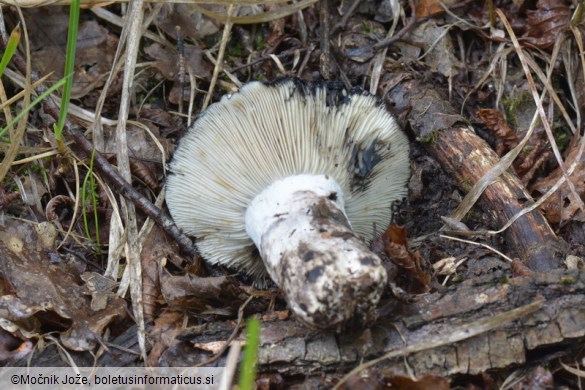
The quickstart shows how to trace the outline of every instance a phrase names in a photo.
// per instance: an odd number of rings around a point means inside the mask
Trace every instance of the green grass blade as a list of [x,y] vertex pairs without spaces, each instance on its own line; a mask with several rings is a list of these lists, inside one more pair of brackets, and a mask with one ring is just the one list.
[[99,232],[99,217],[97,207],[98,196],[97,187],[93,173],[94,171],[93,165],[94,163],[95,149],[93,149],[91,156],[89,169],[84,179],[81,190],[82,212],[83,219],[86,236],[89,240],[92,240],[91,233],[89,227],[89,219],[87,213],[88,202],[91,201],[93,209],[93,214],[95,233],[96,252],[99,252],[100,241]]
[[247,320],[246,333],[246,344],[243,358],[240,369],[239,384],[238,383],[239,390],[253,390],[255,386],[257,356],[260,338],[260,320],[253,318]]
[[[76,48],[78,32],[80,9],[80,0],[71,0],[68,35],[66,51],[65,67],[64,74],[66,75],[73,74],[74,70]],[[73,83],[73,77],[69,77],[64,85],[60,112],[58,122],[55,128],[55,137],[59,142],[62,138],[62,134],[68,111],[69,102]]]
[[20,25],[17,26],[11,33],[7,43],[6,48],[4,52],[0,61],[0,77],[2,76],[4,71],[8,65],[14,54],[18,46],[20,40],[21,34]]
[[83,181],[81,189],[81,209],[83,221],[84,228],[87,238],[91,241],[91,233],[89,228],[89,224],[87,212],[87,205],[88,191],[92,191],[88,187],[90,186],[89,181],[90,176],[91,178],[92,172],[88,171]]
[[63,86],[67,79],[72,78],[69,76],[60,80],[49,88],[42,94],[38,97],[27,107],[26,107],[3,128],[0,131],[0,137],[4,136],[8,129],[10,128],[17,122],[29,111],[35,106],[39,103],[50,94],[62,86]]

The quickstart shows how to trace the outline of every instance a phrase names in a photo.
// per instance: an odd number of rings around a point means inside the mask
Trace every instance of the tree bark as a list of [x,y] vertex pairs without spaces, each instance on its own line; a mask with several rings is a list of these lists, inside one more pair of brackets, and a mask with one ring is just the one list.
[[[390,355],[380,363],[384,370],[395,375],[406,375],[410,372],[417,376],[432,374],[443,376],[458,374],[475,374],[486,370],[506,368],[512,365],[534,362],[544,362],[579,349],[585,339],[585,274],[579,271],[556,270],[549,273],[507,279],[500,273],[462,283],[443,292],[430,294],[415,304],[394,306],[394,311],[378,321],[378,325],[369,329],[341,334],[319,332],[308,328],[293,319],[262,322],[258,367],[260,372],[277,372],[283,375],[308,375],[326,372],[338,374],[347,372],[362,363],[385,355]],[[199,345],[212,344],[226,339],[233,329],[233,322],[211,324],[187,329],[180,338]]]

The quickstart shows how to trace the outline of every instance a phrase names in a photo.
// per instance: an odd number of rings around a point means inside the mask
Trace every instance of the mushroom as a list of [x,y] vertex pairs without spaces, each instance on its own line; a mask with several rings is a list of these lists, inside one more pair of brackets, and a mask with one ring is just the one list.
[[391,204],[407,195],[406,183],[410,173],[408,140],[380,99],[358,88],[347,90],[337,82],[308,83],[296,78],[286,78],[271,83],[253,82],[244,85],[238,93],[227,95],[200,114],[181,141],[174,154],[167,183],[167,204],[175,222],[187,234],[197,237],[197,245],[203,257],[212,264],[221,264],[262,279],[267,274],[284,292],[289,307],[303,322],[320,329],[341,329],[349,324],[363,324],[369,321],[387,283],[387,274],[380,260],[364,242],[372,239],[374,226],[387,226],[392,216]]

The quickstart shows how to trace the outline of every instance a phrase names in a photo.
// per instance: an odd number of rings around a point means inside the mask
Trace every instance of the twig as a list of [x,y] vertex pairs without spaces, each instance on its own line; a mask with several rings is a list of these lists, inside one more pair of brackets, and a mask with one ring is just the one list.
[[[190,238],[183,234],[169,217],[161,210],[152,204],[146,197],[136,190],[126,181],[121,177],[118,173],[100,153],[96,151],[94,155],[94,165],[111,183],[118,192],[138,206],[141,211],[156,222],[164,231],[177,241],[182,251],[190,256],[198,259],[198,253]],[[80,147],[85,153],[92,154],[93,146],[80,130],[73,128],[69,128],[68,134],[72,137],[78,147]]]
[[[200,261],[198,252],[190,238],[183,234],[174,223],[170,217],[166,215],[163,211],[155,206],[145,197],[126,182],[101,154],[96,151],[94,158],[94,165],[112,184],[115,189],[125,197],[135,203],[144,214],[151,218],[168,234],[177,242],[182,252],[193,258],[196,262]],[[70,122],[66,120],[65,129],[67,135],[73,138],[77,146],[81,148],[87,155],[91,155],[93,146],[81,132],[80,130],[73,128]],[[55,120],[59,117],[59,108],[52,99],[45,99],[42,104],[45,111]],[[18,51],[14,55],[12,61],[21,73],[26,73],[26,63]],[[42,94],[48,88],[43,84],[39,84],[35,89],[38,94]],[[38,74],[34,70],[31,74],[31,81],[35,82],[39,80]],[[6,44],[2,41],[2,45]]]
[[178,76],[179,80],[180,94],[178,111],[181,115],[183,112],[184,88],[185,78],[185,68],[184,47],[182,33],[181,28],[178,24],[175,28],[177,37],[177,50],[179,57],[179,74]]
[[327,80],[331,79],[332,74],[332,64],[330,44],[329,39],[330,39],[329,18],[329,4],[328,0],[323,0],[320,5],[320,27],[321,25],[320,34],[320,51],[321,49],[319,70],[322,77]]
[[272,60],[273,55],[280,59],[290,56],[295,54],[296,51],[302,52],[311,49],[311,47],[306,47],[304,48],[296,48],[287,50],[277,55],[271,54],[260,57],[245,64],[235,67],[230,70],[231,73],[235,73],[240,71],[244,69],[265,61]]
[[330,34],[329,36],[333,36],[336,32],[343,28],[347,25],[349,19],[353,14],[361,2],[361,0],[354,0],[354,1],[347,12],[343,15],[342,19],[331,29]]
[[210,358],[201,363],[197,364],[197,367],[203,367],[208,366],[215,361],[220,358],[227,349],[233,340],[236,338],[243,323],[244,310],[254,297],[255,296],[249,296],[245,302],[241,305],[238,311],[238,317],[237,322],[231,334],[219,351]]
[[411,16],[408,21],[401,30],[399,30],[396,34],[381,41],[374,45],[373,48],[375,50],[379,50],[384,48],[399,40],[408,32],[414,27],[417,21],[416,10],[416,6],[413,0],[409,0],[409,5],[411,9]]
[[[379,50],[386,47],[399,40],[408,32],[418,23],[434,17],[435,15],[431,15],[417,19],[416,12],[416,5],[414,0],[409,0],[409,5],[411,9],[412,13],[411,17],[401,30],[399,30],[396,34],[381,41],[374,45],[373,48],[375,50]],[[450,6],[449,9],[455,9],[463,7],[472,2],[474,0],[465,0],[461,2]]]

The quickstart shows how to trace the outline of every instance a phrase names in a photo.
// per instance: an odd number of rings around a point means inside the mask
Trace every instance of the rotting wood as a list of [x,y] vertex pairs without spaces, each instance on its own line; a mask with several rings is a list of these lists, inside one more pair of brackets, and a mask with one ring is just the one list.
[[[414,133],[418,140],[422,140],[427,150],[457,182],[461,190],[467,192],[471,186],[483,177],[485,173],[497,163],[499,158],[484,140],[477,136],[467,122],[441,94],[435,87],[406,72],[397,72],[380,83],[384,94],[384,99],[395,113],[400,124]],[[508,248],[532,270],[538,272],[543,272],[560,267],[564,243],[557,238],[547,221],[539,210],[534,210],[515,221],[504,233]],[[479,204],[495,226],[500,227],[506,224],[510,218],[532,203],[533,199],[521,182],[512,172],[506,171],[487,187],[479,199]]]
[[[384,360],[378,364],[387,374],[408,375],[409,370],[416,376],[431,374],[443,376],[458,374],[473,374],[537,361],[542,363],[565,354],[569,354],[585,340],[585,273],[578,271],[557,270],[547,273],[536,273],[531,276],[507,279],[499,272],[488,276],[467,281],[442,292],[428,295],[415,304],[396,306],[393,314],[378,321],[378,325],[360,332],[340,334],[318,332],[307,328],[293,319],[278,321],[265,321],[262,325],[258,367],[260,372],[278,372],[283,375],[308,375],[326,372],[341,374],[361,363],[386,354],[394,354],[392,358]],[[185,330],[181,339],[203,344],[225,340],[225,332],[213,332],[213,325],[208,324],[205,331]],[[512,320],[502,321],[497,318],[527,306],[529,313]],[[479,334],[456,343],[450,342],[457,331]],[[405,350],[415,352],[404,355],[400,352]],[[527,305],[537,304],[536,309]]]
[[[319,332],[308,328],[293,319],[268,321],[262,323],[258,372],[277,372],[283,375],[322,375],[326,373],[339,377],[360,364],[387,354],[395,354],[392,358],[381,361],[378,366],[388,375],[408,375],[407,366],[415,376],[430,374],[445,376],[456,374],[472,374],[495,369],[503,369],[527,363],[545,363],[565,355],[570,355],[582,346],[585,339],[585,273],[580,271],[557,270],[507,280],[501,272],[467,281],[438,293],[430,294],[413,304],[394,306],[391,314],[379,320],[376,326],[359,332],[339,334]],[[209,356],[200,346],[216,344],[226,340],[234,329],[235,321],[209,323],[185,329],[178,338],[178,342],[166,352],[162,359],[175,365],[196,364]],[[489,319],[542,300],[539,309],[512,321],[504,322],[491,330],[460,342],[440,345],[456,332],[471,324],[484,322]],[[139,357],[110,347],[110,353],[116,355],[108,360],[108,352],[99,361],[109,364],[122,358],[128,364]],[[48,359],[54,367],[63,363],[55,352],[50,356],[43,352],[33,358],[33,366]],[[79,362],[91,361],[91,354],[76,353],[75,360]],[[112,345],[127,345],[117,339],[112,341]],[[402,355],[404,349],[417,352]]]

